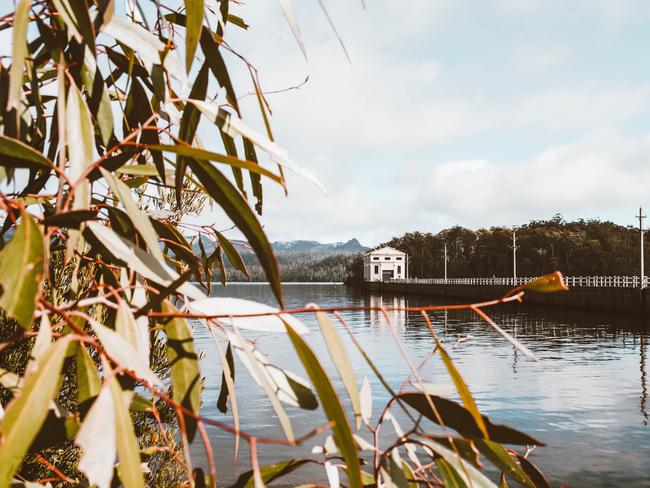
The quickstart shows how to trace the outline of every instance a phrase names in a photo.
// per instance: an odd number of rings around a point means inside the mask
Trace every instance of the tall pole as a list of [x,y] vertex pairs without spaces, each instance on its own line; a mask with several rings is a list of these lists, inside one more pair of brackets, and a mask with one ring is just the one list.
[[517,267],[516,252],[518,248],[516,244],[517,239],[515,230],[513,230],[512,235],[512,241],[513,263],[513,285],[516,285],[517,273]]
[[447,282],[447,270],[448,256],[447,245],[448,244],[444,243],[444,275],[445,285]]
[[641,206],[639,209],[639,215],[635,216],[639,219],[640,244],[640,274],[639,272],[640,280],[639,286],[642,290],[645,286],[644,285],[644,235],[645,231],[643,227],[643,219],[647,218],[643,213]]

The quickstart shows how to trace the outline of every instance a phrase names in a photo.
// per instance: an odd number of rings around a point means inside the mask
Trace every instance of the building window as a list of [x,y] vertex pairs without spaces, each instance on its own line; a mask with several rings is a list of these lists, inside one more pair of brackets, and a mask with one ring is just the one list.
[[384,258],[386,261],[390,260],[390,257],[386,257]]
[[399,264],[397,267],[397,274],[401,274],[401,267]]
[[372,259],[376,261],[377,260],[379,260],[379,257],[373,257]]
[[402,257],[396,257],[397,262],[398,261],[401,261],[402,259]]
[[374,274],[379,274],[379,265],[375,265],[374,268]]

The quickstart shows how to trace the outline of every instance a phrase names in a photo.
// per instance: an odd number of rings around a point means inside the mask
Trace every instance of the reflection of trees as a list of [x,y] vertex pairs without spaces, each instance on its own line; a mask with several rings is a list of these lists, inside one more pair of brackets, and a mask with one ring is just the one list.
[[641,390],[640,409],[644,419],[644,425],[648,425],[648,397],[647,380],[646,359],[647,337],[643,334],[640,338],[640,361],[641,383]]

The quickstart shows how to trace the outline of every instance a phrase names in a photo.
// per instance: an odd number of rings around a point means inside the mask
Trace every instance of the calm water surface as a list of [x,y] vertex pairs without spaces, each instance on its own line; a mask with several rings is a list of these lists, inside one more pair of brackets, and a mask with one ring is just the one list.
[[[620,317],[580,312],[506,306],[489,310],[492,318],[531,349],[542,361],[537,363],[526,360],[496,333],[469,312],[434,313],[435,326],[468,384],[482,412],[488,414],[494,422],[508,424],[546,442],[548,446],[534,451],[530,458],[542,468],[554,486],[566,481],[571,487],[650,486],[650,427],[648,423],[647,377],[646,368],[648,335],[634,317]],[[394,388],[398,390],[408,375],[408,369],[382,316],[373,312],[342,312],[353,332]],[[322,306],[416,306],[436,303],[434,297],[366,296],[353,294],[342,285],[288,284],[285,288],[286,306],[293,309],[314,301]],[[243,430],[261,436],[282,437],[282,432],[267,397],[253,382],[243,366],[236,360],[236,383]],[[231,417],[219,413],[215,407],[221,382],[221,370],[212,340],[202,327],[196,326],[199,347],[205,354],[201,367],[207,382],[202,415],[231,422]],[[420,314],[395,313],[392,317],[403,342],[416,364],[427,358],[432,349],[430,336]],[[243,442],[238,463],[232,462],[233,439],[229,435],[212,430],[220,484],[232,482],[240,473],[249,469],[248,452]],[[268,354],[271,362],[306,377],[286,337],[279,334],[259,335],[258,347]],[[348,349],[359,378],[368,375],[373,394],[373,413],[377,415],[389,397],[347,338]],[[214,294],[248,299],[275,305],[272,294],[266,285],[244,284],[215,289]],[[287,407],[296,435],[304,434],[325,421],[321,413]],[[298,317],[315,332],[305,337],[329,371],[333,369],[313,315],[305,314]],[[304,449],[259,445],[260,462],[265,464],[306,454]],[[451,383],[437,356],[421,370],[426,382]],[[322,472],[307,466],[283,481],[290,483],[327,481]],[[192,446],[197,460],[203,455],[199,440]],[[472,337],[452,348],[458,337]],[[315,439],[307,442],[307,452],[319,440]]]

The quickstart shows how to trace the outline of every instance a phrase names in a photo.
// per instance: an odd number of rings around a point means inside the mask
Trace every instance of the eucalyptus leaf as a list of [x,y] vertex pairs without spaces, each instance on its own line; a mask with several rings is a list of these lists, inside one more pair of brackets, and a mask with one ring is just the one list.
[[356,446],[353,435],[342,406],[329,378],[323,369],[313,352],[297,332],[287,325],[287,331],[295,349],[312,382],[322,404],[325,413],[329,421],[334,422],[333,431],[334,440],[341,453],[346,465],[345,469],[347,473],[349,483],[352,488],[361,488],[362,484],[361,478],[360,465],[356,450]]
[[188,303],[187,308],[193,313],[208,316],[220,316],[219,321],[224,324],[235,326],[242,329],[264,332],[286,333],[285,323],[290,325],[299,334],[309,333],[309,329],[293,314],[279,313],[278,309],[256,302],[239,298],[223,297],[211,297],[201,300],[196,300]]
[[0,253],[0,284],[2,291],[0,298],[0,307],[11,317],[15,319],[24,329],[30,328],[36,301],[44,271],[44,237],[40,228],[29,214],[23,213],[21,220],[11,241]]
[[23,80],[23,73],[25,61],[27,54],[27,29],[31,4],[31,0],[21,0],[17,3],[13,21],[12,44],[12,61],[10,71],[10,82],[7,101],[7,110],[18,109],[20,104],[20,93]]
[[[398,399],[415,409],[421,414],[435,423],[439,423],[438,414],[446,427],[451,428],[466,436],[483,439],[484,435],[469,411],[459,404],[453,401],[433,395],[418,392],[398,394]],[[487,416],[481,416],[490,439],[495,442],[508,444],[531,445],[543,445],[545,444],[524,433],[505,425],[493,424]],[[435,407],[436,411],[431,408],[427,396]]]
[[145,484],[142,469],[140,455],[140,448],[134,431],[133,422],[130,415],[129,407],[133,393],[130,391],[123,391],[116,379],[114,377],[109,383],[109,387],[112,393],[115,416],[115,428],[117,451],[119,458],[119,463],[118,472],[122,483],[125,488],[144,488]]
[[54,165],[47,157],[37,150],[31,147],[19,140],[5,135],[0,135],[0,155],[4,156],[0,160],[0,165],[11,168],[22,167],[51,170]]
[[160,262],[164,262],[164,257],[159,246],[158,238],[150,221],[145,212],[141,210],[137,203],[133,200],[131,191],[125,184],[112,174],[102,168],[100,170],[104,178],[108,183],[114,193],[120,200],[133,224],[145,241],[152,256]]
[[356,419],[357,429],[361,427],[362,414],[361,407],[361,402],[357,385],[357,379],[350,358],[334,325],[325,312],[317,312],[316,315],[320,328],[331,358],[335,365],[351,400]]
[[[172,317],[165,326],[165,332],[167,336],[167,345],[166,349],[167,357],[171,370],[171,378],[173,393],[173,398],[176,402],[196,415],[199,416],[201,385],[199,364],[191,333],[186,320],[182,318]],[[196,420],[186,415],[185,424],[189,441],[192,442],[196,431]],[[173,313],[178,311],[168,302],[163,305],[163,311]]]
[[116,459],[116,429],[115,410],[113,394],[113,389],[106,385],[101,390],[85,418],[76,438],[75,442],[82,452],[79,462],[79,469],[86,477],[91,485],[95,485],[99,488],[110,488]]
[[0,425],[0,429],[3,435],[0,447],[0,486],[8,486],[13,475],[19,467],[32,442],[41,428],[47,416],[50,403],[58,392],[63,379],[60,372],[71,341],[64,338],[52,344],[49,348],[35,364],[31,372],[25,377],[22,390],[8,405]]

